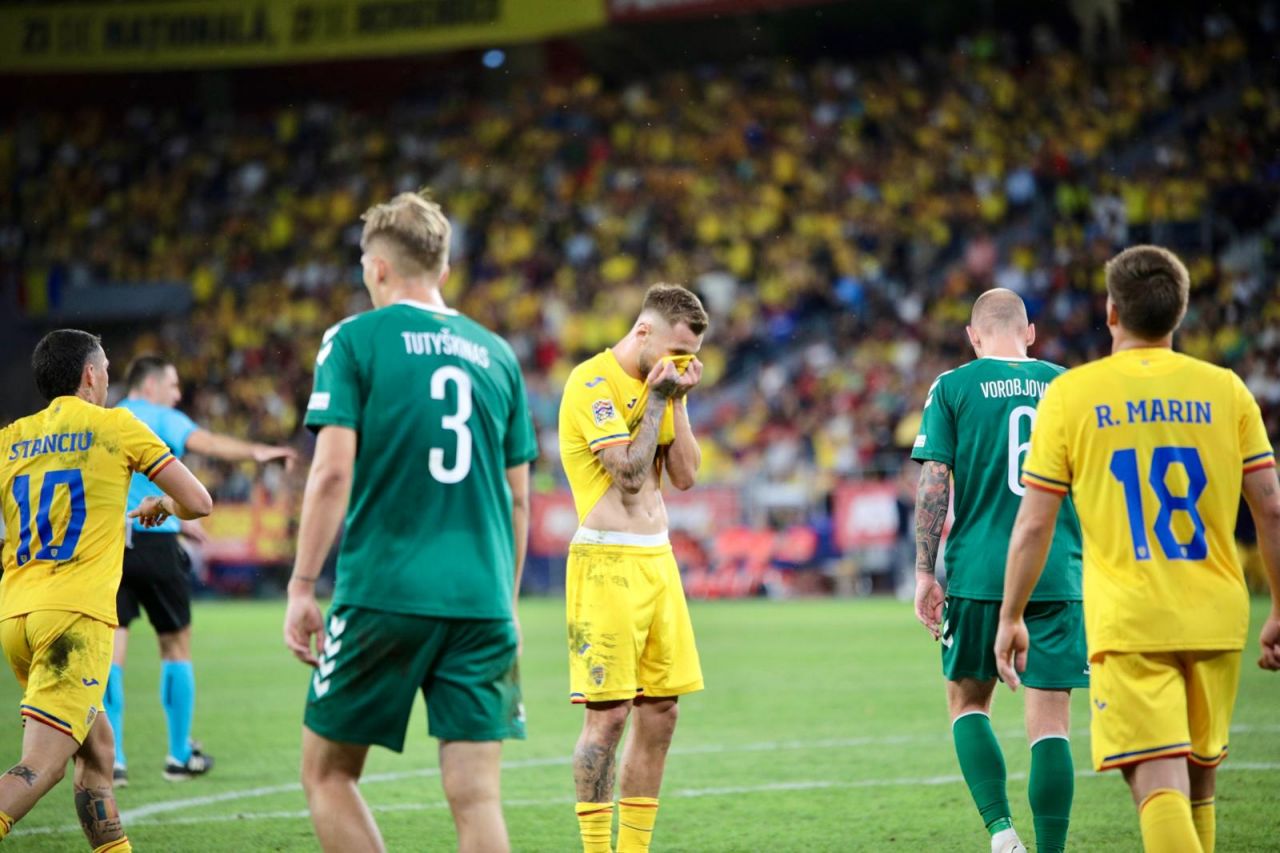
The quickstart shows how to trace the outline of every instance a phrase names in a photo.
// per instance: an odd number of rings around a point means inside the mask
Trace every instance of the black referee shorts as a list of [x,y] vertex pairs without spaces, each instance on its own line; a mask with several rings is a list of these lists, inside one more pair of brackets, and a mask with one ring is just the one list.
[[178,541],[178,533],[143,533],[136,530],[132,534],[133,547],[125,549],[122,578],[117,598],[117,609],[120,626],[127,627],[144,610],[157,633],[173,633],[189,626],[191,622],[191,590],[189,557]]

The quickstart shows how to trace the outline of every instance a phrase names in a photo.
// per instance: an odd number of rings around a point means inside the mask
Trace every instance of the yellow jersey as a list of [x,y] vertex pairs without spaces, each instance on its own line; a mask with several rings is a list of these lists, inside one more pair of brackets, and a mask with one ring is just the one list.
[[126,497],[134,470],[152,478],[175,459],[167,446],[128,409],[106,409],[73,396],[56,397],[44,411],[16,421],[0,431],[0,500],[5,532],[2,559],[4,573],[0,585],[0,620],[44,610],[77,612],[116,625],[116,597],[121,577],[126,525]]
[[[580,524],[613,483],[611,477],[596,455],[600,450],[613,445],[629,443],[638,428],[648,400],[649,390],[645,380],[632,377],[621,366],[612,350],[608,349],[579,364],[568,376],[559,411],[559,443],[561,460],[574,498]],[[659,430],[658,446],[670,445],[675,439],[674,401],[668,399]]]
[[1143,348],[1124,351],[1069,371],[1051,382],[1040,404],[1021,481],[1027,486],[1073,496],[1083,532],[1083,592],[1089,653],[1243,649],[1249,617],[1247,590],[1233,539],[1244,473],[1274,464],[1274,455],[1256,402],[1237,374],[1165,348]]

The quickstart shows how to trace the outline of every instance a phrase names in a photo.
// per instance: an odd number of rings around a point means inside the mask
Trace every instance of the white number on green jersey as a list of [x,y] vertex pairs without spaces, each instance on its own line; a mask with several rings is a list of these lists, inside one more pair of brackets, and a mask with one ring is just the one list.
[[[1018,406],[1011,411],[1008,424],[1008,486],[1015,495],[1021,496],[1025,495],[1026,489],[1020,482],[1021,465],[1030,447],[1030,435],[1036,419],[1036,409],[1028,406]],[[1021,440],[1021,423],[1024,418],[1028,421],[1026,441]]]
[[454,414],[442,416],[442,426],[456,434],[456,451],[453,467],[445,467],[445,450],[437,447],[429,451],[429,471],[432,477],[440,483],[451,484],[461,482],[470,473],[472,458],[472,434],[467,424],[472,412],[472,383],[468,374],[455,365],[438,368],[431,376],[430,387],[431,398],[435,400],[446,400],[446,384],[452,381],[457,391],[457,410]]

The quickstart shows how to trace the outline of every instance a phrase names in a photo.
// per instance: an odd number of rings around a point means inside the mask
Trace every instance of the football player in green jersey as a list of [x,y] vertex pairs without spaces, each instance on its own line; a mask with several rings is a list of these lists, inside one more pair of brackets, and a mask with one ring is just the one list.
[[[305,424],[319,434],[304,499],[284,630],[286,643],[299,659],[315,667],[304,716],[302,778],[316,832],[325,851],[384,850],[378,827],[356,788],[370,744],[401,750],[416,692],[427,701],[430,735],[439,739],[442,782],[453,813],[460,851],[504,851],[510,848],[499,799],[500,741],[525,736],[516,663],[519,640],[515,606],[527,540],[529,466],[537,447],[518,361],[504,340],[444,304],[439,288],[446,275],[450,227],[438,205],[408,192],[367,211],[361,243],[363,278],[376,310],[349,318],[327,331],[321,343]],[[327,622],[322,617],[313,591],[322,563],[345,518],[334,596]]]
[[[1025,850],[1011,823],[1004,759],[988,718],[997,674],[993,649],[1002,595],[1005,555],[1022,494],[1020,475],[1038,403],[1048,385],[1064,368],[1026,356],[1036,334],[1020,297],[1007,289],[992,289],[976,299],[967,333],[978,359],[940,375],[929,392],[912,458],[923,463],[917,494],[916,616],[940,645],[953,737],[960,766],[997,853]],[[1047,569],[1035,591],[1026,617],[1029,630],[1039,634],[1036,659],[1027,670],[1026,726],[1032,754],[1029,794],[1039,851],[1064,850],[1075,779],[1068,738],[1070,689],[1088,686],[1088,662],[1083,631],[1081,537],[1077,517],[1068,499],[1059,517]],[[945,598],[934,571],[953,483],[955,520],[945,548],[948,583]]]

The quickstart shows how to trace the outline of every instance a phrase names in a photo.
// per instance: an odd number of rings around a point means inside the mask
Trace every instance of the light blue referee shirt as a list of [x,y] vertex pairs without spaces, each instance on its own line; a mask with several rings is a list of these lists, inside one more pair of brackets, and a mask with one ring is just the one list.
[[[128,409],[154,432],[168,446],[175,457],[180,459],[185,453],[186,443],[190,435],[200,427],[186,415],[176,408],[161,406],[139,398],[127,398],[118,403],[119,407]],[[165,493],[145,476],[135,472],[132,476],[128,497],[128,510],[133,511],[146,497],[159,497]],[[133,533],[180,533],[180,520],[174,515],[158,527],[144,528],[137,519],[133,521]]]

